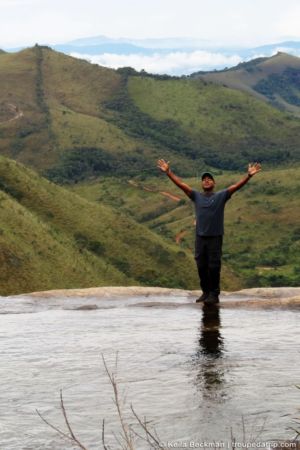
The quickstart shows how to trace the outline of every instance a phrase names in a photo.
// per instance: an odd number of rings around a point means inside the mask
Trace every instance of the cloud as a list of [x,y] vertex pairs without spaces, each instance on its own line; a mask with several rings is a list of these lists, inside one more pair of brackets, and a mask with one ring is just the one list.
[[149,56],[132,54],[130,55],[122,55],[106,53],[99,55],[85,55],[72,53],[71,56],[87,60],[91,62],[99,65],[116,69],[122,67],[132,67],[138,71],[143,69],[150,73],[178,75],[189,74],[202,70],[212,70],[236,65],[242,61],[242,58],[238,55],[227,56],[220,53],[209,52],[205,51],[195,51],[191,52],[172,52],[165,54],[155,53]]
[[107,2],[96,0],[0,0],[0,49],[4,46],[21,46],[31,43],[61,43],[82,37],[105,35],[117,38],[123,36],[132,38],[183,37],[195,38],[221,46],[228,45],[236,47],[260,45],[272,42],[280,42],[287,36],[300,38],[300,9],[299,0],[250,0],[243,2],[239,0],[211,0],[207,2],[203,0],[152,0],[111,0]]
[[32,6],[35,4],[37,4],[37,0],[0,0],[0,7],[10,7],[10,8],[22,6]]
[[282,12],[282,15],[278,25],[278,31],[283,35],[288,36],[292,38],[300,38],[300,30],[299,26],[300,16],[300,6],[297,1],[293,6]]

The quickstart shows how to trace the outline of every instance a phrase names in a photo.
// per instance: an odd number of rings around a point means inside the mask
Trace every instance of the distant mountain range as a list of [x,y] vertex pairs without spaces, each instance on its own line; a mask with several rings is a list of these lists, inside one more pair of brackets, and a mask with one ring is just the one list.
[[[209,41],[185,38],[148,39],[110,38],[103,36],[78,39],[66,43],[50,45],[53,49],[73,56],[82,57],[96,63],[114,68],[127,66],[131,66],[138,70],[142,68],[153,73],[165,73],[173,75],[188,75],[198,70],[218,70],[233,66],[240,62],[244,62],[259,57],[270,57],[279,51],[295,55],[300,55],[300,41],[287,41],[249,48],[234,46],[228,47],[220,45],[214,45]],[[3,49],[7,51],[20,51],[22,47],[11,49]]]
[[122,38],[118,39],[108,38],[104,36],[79,39],[60,45],[54,45],[53,48],[63,52],[64,48],[68,49],[72,48],[81,53],[85,54],[98,48],[100,53],[103,48],[109,48],[116,53],[122,54],[128,47],[132,47],[133,52],[141,53],[141,51],[148,52],[191,52],[197,50],[217,53],[221,53],[228,56],[237,54],[244,58],[254,58],[261,54],[269,56],[281,50],[289,53],[300,52],[300,41],[287,41],[249,48],[244,48],[237,46],[230,46],[230,47],[212,44],[208,41],[198,39],[184,38],[154,39],[134,39]]

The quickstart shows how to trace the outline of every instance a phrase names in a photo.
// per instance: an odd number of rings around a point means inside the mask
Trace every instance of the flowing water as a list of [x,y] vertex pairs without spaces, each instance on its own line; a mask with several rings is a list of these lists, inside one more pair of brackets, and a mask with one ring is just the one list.
[[[150,297],[105,299],[63,298],[50,299],[22,297],[0,299],[0,330],[1,360],[0,450],[64,450],[76,448],[45,424],[36,413],[36,408],[51,423],[65,430],[58,394],[62,388],[66,410],[75,433],[89,450],[101,449],[101,421],[105,418],[106,442],[116,449],[121,447],[115,441],[114,434],[119,435],[120,428],[113,399],[113,390],[106,374],[101,355],[105,357],[108,367],[117,374],[119,393],[127,424],[137,424],[130,409],[131,404],[141,418],[147,417],[151,429],[155,428],[161,442],[168,448],[200,447],[204,442],[228,442],[232,435],[239,441],[262,441],[291,438],[294,434],[288,427],[294,426],[293,418],[299,416],[300,392],[295,386],[300,383],[299,354],[299,310],[223,309],[193,307],[191,297]],[[96,305],[99,309],[83,310],[77,308],[86,303]],[[137,438],[137,450],[149,448],[148,444]],[[116,351],[119,362],[115,370]]]

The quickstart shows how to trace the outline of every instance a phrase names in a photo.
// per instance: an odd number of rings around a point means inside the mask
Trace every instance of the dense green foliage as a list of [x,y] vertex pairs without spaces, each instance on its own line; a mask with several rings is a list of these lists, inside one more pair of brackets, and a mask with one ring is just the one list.
[[60,184],[77,182],[88,178],[103,175],[113,175],[117,173],[120,175],[125,175],[130,176],[146,170],[150,173],[156,173],[155,167],[149,161],[145,161],[142,155],[114,155],[100,148],[77,148],[70,150],[66,150],[61,156],[58,164],[54,167],[45,171],[44,175],[52,181]]
[[300,106],[300,73],[298,69],[291,68],[287,68],[283,73],[277,74],[275,73],[260,81],[253,88],[258,92],[264,95],[273,102],[276,102],[276,98],[279,94],[285,101],[293,105]]

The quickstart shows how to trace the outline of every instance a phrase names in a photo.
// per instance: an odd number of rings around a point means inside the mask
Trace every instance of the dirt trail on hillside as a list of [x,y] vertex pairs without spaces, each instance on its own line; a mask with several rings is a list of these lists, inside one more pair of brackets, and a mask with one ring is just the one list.
[[169,198],[174,201],[178,202],[183,199],[182,198],[167,191],[160,191],[154,188],[142,185],[132,180],[129,180],[128,183],[133,186],[144,190],[150,192],[158,193]]
[[9,111],[15,115],[13,117],[7,120],[3,121],[0,122],[0,124],[3,124],[11,122],[19,119],[24,116],[24,115],[23,111],[18,108],[19,107],[11,103],[10,103],[6,105]]
[[[128,183],[133,186],[144,190],[148,192],[151,192],[158,193],[162,195],[167,197],[176,202],[178,202],[183,199],[182,198],[167,191],[160,191],[154,188],[147,186],[142,185],[137,182],[132,180],[128,180]],[[181,230],[180,232],[175,235],[175,243],[179,245],[182,239],[187,232],[187,230]]]
[[180,244],[181,241],[184,236],[186,235],[187,231],[188,230],[181,230],[175,237],[176,244]]

